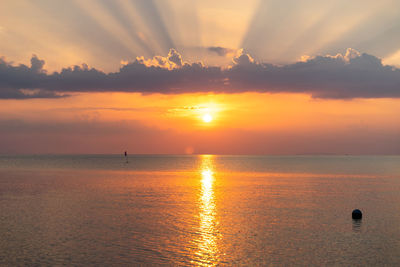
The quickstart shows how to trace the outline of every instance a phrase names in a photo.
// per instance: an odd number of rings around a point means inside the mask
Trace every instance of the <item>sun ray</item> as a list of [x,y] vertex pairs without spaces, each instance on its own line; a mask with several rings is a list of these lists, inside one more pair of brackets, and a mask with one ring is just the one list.
[[110,13],[103,5],[98,2],[93,0],[81,1],[74,0],[74,3],[87,13],[86,14],[93,18],[102,28],[111,34],[125,47],[131,52],[131,57],[139,55],[145,52],[132,38],[131,36]]
[[[261,1],[246,33],[242,42],[242,47],[259,59],[273,63],[286,63],[296,61],[301,55],[314,55],[318,53],[326,54],[340,51],[349,47],[348,41],[352,39],[354,34],[360,38],[360,30],[368,21],[382,21],[382,16],[376,15],[383,11],[387,7],[388,1],[368,1],[368,5],[361,6],[356,2],[350,2],[343,0],[332,2],[318,2],[309,0],[300,2],[292,0],[283,5],[281,1],[275,0],[269,1]],[[365,31],[364,35],[370,36],[370,31]]]
[[395,65],[400,66],[400,49],[398,50],[394,53],[383,59],[383,63],[386,64],[391,65]]
[[170,35],[169,31],[167,30],[166,23],[163,19],[159,10],[158,6],[156,2],[152,0],[148,0],[144,1],[140,0],[136,0],[128,3],[127,5],[131,5],[130,10],[135,9],[138,11],[136,17],[140,17],[143,23],[142,25],[146,28],[150,38],[154,41],[152,42],[159,44],[162,54],[168,53],[171,48],[175,48],[174,42]]

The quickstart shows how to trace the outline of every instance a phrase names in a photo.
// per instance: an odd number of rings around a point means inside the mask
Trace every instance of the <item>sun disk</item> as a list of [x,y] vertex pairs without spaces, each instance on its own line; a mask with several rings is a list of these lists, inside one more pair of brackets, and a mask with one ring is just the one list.
[[212,117],[210,114],[205,114],[202,118],[204,122],[208,123],[212,121],[213,118]]

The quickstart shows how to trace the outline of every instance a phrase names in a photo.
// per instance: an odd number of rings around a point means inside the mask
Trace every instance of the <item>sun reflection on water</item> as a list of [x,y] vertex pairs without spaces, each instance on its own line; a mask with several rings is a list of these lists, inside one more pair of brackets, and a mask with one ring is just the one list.
[[219,263],[218,258],[218,248],[217,243],[218,233],[217,228],[218,222],[216,218],[216,208],[214,190],[213,156],[209,155],[201,156],[201,167],[199,171],[201,174],[201,189],[199,199],[199,227],[198,231],[200,236],[196,242],[198,246],[196,253],[196,264],[205,266],[216,265]]

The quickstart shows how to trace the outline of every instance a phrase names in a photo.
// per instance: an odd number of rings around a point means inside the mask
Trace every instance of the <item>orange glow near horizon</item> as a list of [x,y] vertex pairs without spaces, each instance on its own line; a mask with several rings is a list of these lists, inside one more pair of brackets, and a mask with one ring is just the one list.
[[[133,120],[162,129],[176,128],[182,131],[191,131],[204,125],[203,116],[209,113],[214,123],[218,118],[218,128],[240,128],[250,130],[279,130],[311,128],[318,127],[338,128],[347,127],[353,123],[390,127],[398,127],[391,122],[397,119],[400,112],[400,99],[362,99],[348,100],[312,99],[309,95],[297,94],[266,94],[254,93],[232,94],[198,94],[164,95],[158,94],[146,95],[123,93],[87,93],[61,99],[4,100],[0,100],[0,112],[3,118],[38,122],[43,120],[60,122],[79,121],[104,121],[108,122],[129,121]],[[198,125],[198,117],[203,122]]]
[[[167,95],[157,94],[143,95],[136,93],[80,93],[67,98],[55,99],[1,100],[0,113],[3,120],[15,121],[29,125],[44,125],[40,133],[33,129],[35,135],[46,140],[54,136],[56,145],[49,148],[54,153],[81,151],[84,146],[76,145],[72,146],[63,141],[57,141],[66,131],[58,129],[72,129],[69,135],[61,138],[69,138],[73,144],[89,144],[93,138],[85,127],[93,127],[96,138],[103,138],[101,144],[97,142],[81,152],[113,153],[126,148],[135,153],[277,153],[291,153],[286,146],[279,150],[277,144],[288,144],[281,138],[290,138],[293,142],[290,146],[295,149],[297,143],[314,138],[326,138],[334,140],[348,140],[343,145],[343,150],[350,144],[356,144],[361,149],[367,146],[359,141],[357,134],[372,135],[368,140],[374,140],[379,136],[393,136],[400,131],[400,125],[393,122],[398,120],[400,112],[400,99],[360,99],[346,100],[314,99],[304,94],[269,94],[253,93],[231,94],[187,94]],[[318,149],[321,144],[311,142],[294,151],[301,153],[305,149]],[[24,134],[20,131],[17,135],[10,135],[7,140],[13,140]],[[211,116],[212,121],[202,119],[207,113]],[[17,141],[12,148],[17,147],[24,142]],[[260,147],[260,143],[265,143],[265,148]],[[26,143],[22,149],[30,147]],[[7,131],[2,134],[7,137]],[[28,139],[33,137],[29,134]]]

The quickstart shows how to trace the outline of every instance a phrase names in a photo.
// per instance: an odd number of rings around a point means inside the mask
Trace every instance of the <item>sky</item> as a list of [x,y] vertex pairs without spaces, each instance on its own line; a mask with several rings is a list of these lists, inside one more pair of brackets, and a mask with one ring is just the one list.
[[373,1],[261,0],[234,1],[188,0],[75,0],[67,1],[59,0],[15,1],[3,0],[0,4],[0,154],[83,153],[122,153],[126,150],[133,154],[400,154],[400,2],[392,0]]

